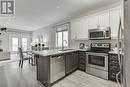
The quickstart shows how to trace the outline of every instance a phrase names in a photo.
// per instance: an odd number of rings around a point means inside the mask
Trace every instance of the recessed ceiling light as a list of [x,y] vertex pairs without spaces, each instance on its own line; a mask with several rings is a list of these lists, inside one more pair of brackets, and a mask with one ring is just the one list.
[[58,10],[60,7],[61,6],[57,6]]

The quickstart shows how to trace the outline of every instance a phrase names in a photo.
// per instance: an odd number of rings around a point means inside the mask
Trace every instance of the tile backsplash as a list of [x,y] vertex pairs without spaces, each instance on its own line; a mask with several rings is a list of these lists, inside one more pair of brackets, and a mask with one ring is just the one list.
[[70,47],[73,48],[79,48],[79,44],[81,43],[85,43],[85,45],[90,46],[91,43],[110,43],[111,44],[111,48],[114,48],[117,43],[117,39],[113,39],[109,40],[71,40],[70,43]]

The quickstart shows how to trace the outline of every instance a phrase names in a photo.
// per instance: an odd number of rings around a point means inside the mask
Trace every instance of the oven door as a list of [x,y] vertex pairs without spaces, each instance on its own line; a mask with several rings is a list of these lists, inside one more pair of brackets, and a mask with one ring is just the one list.
[[89,67],[102,70],[108,71],[108,54],[104,53],[93,53],[89,52],[91,53],[87,53],[87,61],[86,59],[87,63],[87,67]]

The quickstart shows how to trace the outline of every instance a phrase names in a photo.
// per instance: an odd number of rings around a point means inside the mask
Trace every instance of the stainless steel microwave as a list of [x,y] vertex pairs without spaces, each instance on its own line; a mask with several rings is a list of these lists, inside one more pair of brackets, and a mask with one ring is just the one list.
[[100,40],[111,39],[111,31],[110,27],[105,28],[107,29],[89,29],[88,31],[89,35],[88,33],[89,37],[88,35],[89,39],[90,40]]

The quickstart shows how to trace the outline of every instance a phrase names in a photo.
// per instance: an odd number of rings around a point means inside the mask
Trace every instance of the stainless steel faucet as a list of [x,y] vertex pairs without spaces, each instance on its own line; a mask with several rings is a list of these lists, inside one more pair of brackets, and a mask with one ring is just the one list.
[[65,41],[67,45],[67,40],[62,40],[62,50],[64,50],[65,46],[64,47],[64,43]]

